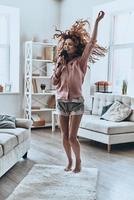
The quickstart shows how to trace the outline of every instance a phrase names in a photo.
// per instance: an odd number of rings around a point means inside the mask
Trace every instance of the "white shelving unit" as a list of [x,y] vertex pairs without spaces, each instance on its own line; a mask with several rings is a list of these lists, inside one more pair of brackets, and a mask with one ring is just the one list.
[[[56,96],[55,90],[52,85],[51,80],[51,76],[53,69],[54,65],[53,60],[54,54],[53,52],[56,45],[51,43],[46,43],[27,41],[25,44],[25,78],[24,85],[25,97],[25,101],[24,112],[25,118],[32,119],[32,115],[37,115],[42,121],[45,120],[45,124],[44,125],[34,126],[32,127],[43,127],[52,126],[52,113],[55,109],[56,108],[51,105],[50,107],[50,101],[54,103],[54,99]],[[45,84],[46,86],[45,90],[43,91],[40,86],[41,84]]]

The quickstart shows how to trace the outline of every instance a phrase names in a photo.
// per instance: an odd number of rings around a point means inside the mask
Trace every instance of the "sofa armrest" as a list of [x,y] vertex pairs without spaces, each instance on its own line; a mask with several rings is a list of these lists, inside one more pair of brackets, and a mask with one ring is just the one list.
[[31,128],[32,124],[32,121],[29,119],[20,118],[16,118],[15,124],[16,122],[16,127],[26,128],[27,129]]

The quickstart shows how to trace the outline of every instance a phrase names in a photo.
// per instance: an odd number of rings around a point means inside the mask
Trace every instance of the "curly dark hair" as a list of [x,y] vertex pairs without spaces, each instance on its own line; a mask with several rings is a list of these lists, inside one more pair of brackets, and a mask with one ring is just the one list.
[[[71,39],[74,43],[77,50],[76,51],[76,56],[81,56],[87,43],[89,43],[89,42],[91,39],[90,33],[86,30],[86,26],[87,24],[90,28],[90,24],[88,20],[81,20],[83,19],[76,21],[69,30],[67,30],[64,32],[60,30],[56,29],[56,32],[53,37],[58,39],[57,54],[59,55],[63,49],[66,39]],[[94,63],[95,63],[97,59],[98,61],[98,57],[105,56],[105,54],[107,51],[107,49],[103,47],[100,46],[96,43],[94,46],[94,47],[90,56],[89,57],[89,62]]]

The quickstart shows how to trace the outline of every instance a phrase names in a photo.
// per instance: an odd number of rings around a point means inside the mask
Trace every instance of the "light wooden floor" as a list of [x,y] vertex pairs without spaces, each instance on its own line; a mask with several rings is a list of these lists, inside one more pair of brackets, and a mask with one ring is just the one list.
[[[134,200],[134,143],[128,144],[119,145],[115,145],[112,149],[112,153],[107,153],[106,146],[89,140],[80,139],[81,144],[82,164],[85,167],[97,167],[99,171],[98,183],[97,192],[97,200]],[[61,136],[58,129],[54,134],[51,133],[51,129],[37,129],[32,131],[32,135],[31,148],[28,154],[28,159],[23,161],[23,159],[19,162],[8,172],[0,179],[0,200],[5,200],[12,192],[15,188],[27,174],[35,163],[51,164],[62,165],[66,165],[66,159],[62,145]]]

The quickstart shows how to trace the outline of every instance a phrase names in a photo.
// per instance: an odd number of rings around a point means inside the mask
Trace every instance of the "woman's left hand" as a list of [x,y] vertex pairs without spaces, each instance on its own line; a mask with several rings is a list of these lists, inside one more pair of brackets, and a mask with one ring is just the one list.
[[104,18],[105,12],[104,11],[100,11],[97,17],[96,21],[99,22],[101,19],[102,21],[103,16]]

